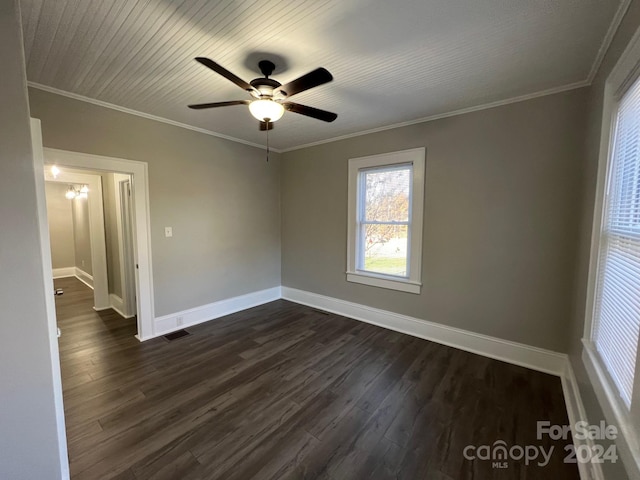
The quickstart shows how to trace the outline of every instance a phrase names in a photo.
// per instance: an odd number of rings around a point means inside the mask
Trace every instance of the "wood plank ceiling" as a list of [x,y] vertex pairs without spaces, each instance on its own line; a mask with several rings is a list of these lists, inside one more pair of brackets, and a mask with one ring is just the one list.
[[369,0],[21,0],[28,80],[37,84],[168,119],[257,144],[265,144],[265,137],[244,105],[196,112],[186,108],[186,104],[249,98],[238,87],[192,60],[196,56],[208,56],[247,81],[258,76],[257,61],[263,58],[275,59],[277,66],[274,77],[284,83],[321,65],[331,71],[336,81],[293,97],[298,102],[337,112],[340,118],[331,125],[287,112],[269,135],[273,146],[282,150],[326,139],[586,82],[621,1],[613,0],[404,0],[400,2]]

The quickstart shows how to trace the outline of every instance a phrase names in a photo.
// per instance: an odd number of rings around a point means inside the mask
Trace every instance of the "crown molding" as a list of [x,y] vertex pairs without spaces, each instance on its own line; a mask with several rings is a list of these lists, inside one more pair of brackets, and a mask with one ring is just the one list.
[[[125,113],[186,129],[242,144],[266,150],[267,146],[258,144],[234,137],[226,135],[202,128],[179,122],[162,117],[142,112],[88,97],[34,82],[28,80],[27,84],[29,87],[81,101]],[[269,150],[278,153],[282,153],[281,150],[270,147]]]
[[631,0],[622,0],[618,8],[606,33],[602,43],[595,58],[588,76],[587,79],[588,84],[592,83],[599,70],[607,52],[631,3]]
[[282,149],[282,153],[347,139],[378,132],[432,121],[479,111],[506,105],[566,91],[585,87],[590,85],[588,81],[582,81],[529,94],[457,110],[420,118],[408,121],[393,124],[331,138],[293,147],[286,149]]
[[[323,144],[383,131],[446,118],[511,104],[557,93],[589,86],[591,82],[582,81],[529,94],[448,112],[384,126],[335,137],[284,149],[270,147],[270,151],[278,153],[284,153]],[[265,150],[266,146],[257,144],[209,130],[123,107],[44,85],[29,81],[27,86],[110,109],[190,130]]]

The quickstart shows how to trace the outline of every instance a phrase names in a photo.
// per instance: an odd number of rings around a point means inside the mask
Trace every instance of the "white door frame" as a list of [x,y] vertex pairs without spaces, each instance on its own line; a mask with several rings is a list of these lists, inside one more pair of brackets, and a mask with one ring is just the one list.
[[44,171],[44,163],[40,120],[31,118],[30,122],[37,204],[44,288],[47,293],[45,306],[48,321],[49,341],[49,347],[51,358],[52,377],[54,393],[54,401],[58,439],[58,446],[61,469],[61,479],[66,480],[70,479],[67,442],[63,402],[63,395],[57,333],[57,321],[53,289],[54,289],[50,241],[47,213]]
[[76,276],[89,285],[94,291],[94,310],[99,311],[111,308],[108,289],[108,282],[106,250],[104,212],[102,184],[100,175],[71,172],[62,170],[55,178],[49,168],[45,168],[45,181],[66,184],[85,184],[90,188],[87,199],[88,203],[91,260],[92,264],[92,279],[86,279],[87,272],[76,266]]
[[132,179],[134,222],[136,232],[134,246],[134,258],[138,267],[136,271],[137,320],[138,340],[143,341],[154,337],[154,298],[152,278],[151,249],[148,179],[148,163],[142,162],[48,148],[44,148],[44,156],[46,164],[62,165],[76,169],[123,173],[131,175]]

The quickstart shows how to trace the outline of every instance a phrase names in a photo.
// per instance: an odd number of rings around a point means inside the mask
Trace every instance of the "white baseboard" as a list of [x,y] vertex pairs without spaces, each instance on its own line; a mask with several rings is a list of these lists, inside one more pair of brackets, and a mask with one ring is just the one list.
[[281,287],[272,288],[222,300],[217,302],[159,317],[155,318],[154,323],[154,337],[140,338],[141,341],[160,336],[187,327],[192,326],[247,309],[277,300],[281,298]]
[[[588,420],[575,375],[569,359],[568,358],[565,367],[565,371],[561,379],[563,392],[569,420],[569,425],[573,428],[579,422],[583,421],[588,422]],[[604,476],[601,465],[597,463],[584,463],[578,462],[578,466],[581,480],[604,480]],[[573,442],[575,446],[576,450],[584,445],[590,452],[594,452],[594,441],[591,439],[580,440],[573,437]]]
[[115,310],[120,314],[124,316],[121,312],[122,312],[123,308],[124,307],[122,298],[115,294],[111,293],[109,296],[111,308]]
[[560,353],[451,327],[404,315],[288,287],[282,286],[282,298],[288,300],[362,321],[445,345],[546,373],[560,376],[564,374],[568,355]]
[[93,276],[84,271],[77,267],[65,267],[63,268],[59,268],[53,269],[53,277],[54,279],[71,277],[75,277],[82,282],[92,289],[93,289]]
[[128,318],[132,318],[136,315],[126,315],[124,312],[124,303],[122,298],[115,294],[109,294],[110,304],[111,308],[117,312],[121,316],[126,319]]
[[57,268],[53,269],[53,278],[55,279],[62,278],[73,277],[76,275],[76,271],[75,267],[65,267],[61,268]]
[[93,290],[93,276],[84,271],[77,267],[75,267],[75,276]]

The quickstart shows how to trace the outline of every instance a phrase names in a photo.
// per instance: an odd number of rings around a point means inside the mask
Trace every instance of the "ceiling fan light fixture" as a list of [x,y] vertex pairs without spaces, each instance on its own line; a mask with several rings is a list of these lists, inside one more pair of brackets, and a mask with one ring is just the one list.
[[320,109],[303,105],[288,101],[292,96],[332,81],[333,77],[329,71],[320,67],[284,85],[270,77],[275,68],[274,64],[267,60],[259,61],[259,67],[264,77],[254,79],[248,83],[235,75],[211,59],[204,57],[196,57],[196,61],[233,83],[252,96],[254,100],[236,100],[188,105],[189,108],[197,110],[238,105],[248,105],[251,115],[260,121],[260,131],[267,131],[273,129],[273,124],[283,116],[284,110],[326,122],[332,122],[338,118],[337,114]]
[[264,122],[267,121],[274,122],[280,119],[283,115],[285,110],[282,104],[281,104],[269,99],[258,99],[260,100],[255,100],[249,104],[250,113],[257,119]]

